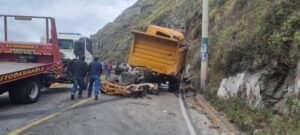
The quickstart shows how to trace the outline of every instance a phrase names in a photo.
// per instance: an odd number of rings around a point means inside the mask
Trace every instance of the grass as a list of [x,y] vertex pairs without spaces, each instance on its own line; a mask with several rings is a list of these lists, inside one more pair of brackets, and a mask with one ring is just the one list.
[[164,1],[160,1],[154,4],[157,6],[153,6],[156,8],[152,8],[151,12],[148,12],[143,20],[140,21],[139,25],[143,26],[147,26],[147,25],[151,24],[152,21],[164,13],[171,10],[175,10],[177,6],[181,5],[184,0],[162,0]]
[[287,117],[282,115],[277,114],[274,112],[270,110],[266,109],[251,109],[247,104],[242,101],[238,99],[231,99],[225,102],[215,97],[216,98],[211,98],[210,102],[220,111],[224,112],[227,116],[230,121],[231,122],[235,124],[240,130],[247,133],[247,134],[268,135],[299,135],[300,131],[300,126],[299,122],[300,120],[300,116],[299,112],[297,115]]

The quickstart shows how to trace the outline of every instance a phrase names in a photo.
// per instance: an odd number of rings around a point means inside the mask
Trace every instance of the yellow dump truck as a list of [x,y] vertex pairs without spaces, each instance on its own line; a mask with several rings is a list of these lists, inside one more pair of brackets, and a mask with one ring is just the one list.
[[169,90],[176,90],[179,86],[179,81],[181,77],[181,74],[184,68],[186,60],[188,49],[188,45],[181,43],[184,39],[184,35],[179,32],[174,30],[153,25],[150,25],[146,32],[135,30],[131,31],[134,35],[133,42],[128,60],[128,64],[135,66],[144,67],[151,69],[155,74],[155,79],[158,83],[169,82]]

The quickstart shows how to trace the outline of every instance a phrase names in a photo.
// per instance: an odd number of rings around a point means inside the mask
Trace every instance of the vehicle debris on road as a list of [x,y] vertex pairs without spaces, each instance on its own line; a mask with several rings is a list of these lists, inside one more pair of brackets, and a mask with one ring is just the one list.
[[132,97],[139,97],[141,98],[145,96],[147,94],[145,93],[150,93],[154,91],[158,91],[158,84],[150,83],[132,84],[133,85],[123,86],[118,84],[105,81],[105,82],[102,83],[102,91],[107,94],[112,95],[120,95]]

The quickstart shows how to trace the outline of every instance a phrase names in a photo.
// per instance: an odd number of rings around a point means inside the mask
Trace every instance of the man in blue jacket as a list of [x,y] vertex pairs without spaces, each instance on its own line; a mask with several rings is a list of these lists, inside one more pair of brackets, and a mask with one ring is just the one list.
[[100,85],[101,84],[100,77],[102,73],[102,66],[98,60],[100,59],[96,57],[95,56],[93,63],[92,61],[89,65],[89,69],[90,81],[88,91],[88,97],[91,97],[92,89],[93,85],[95,86],[94,91],[95,96],[95,100],[98,100],[98,95],[101,88]]

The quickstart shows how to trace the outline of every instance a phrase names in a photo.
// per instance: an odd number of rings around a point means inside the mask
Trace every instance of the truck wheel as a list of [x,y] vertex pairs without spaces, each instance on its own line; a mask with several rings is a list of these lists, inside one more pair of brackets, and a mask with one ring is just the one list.
[[180,81],[174,78],[170,78],[172,79],[169,79],[169,84],[168,88],[169,86],[168,90],[172,92],[178,91],[180,83],[178,82]]
[[18,93],[20,98],[20,102],[23,103],[27,104],[29,103],[33,103],[37,101],[40,95],[41,91],[41,87],[40,82],[36,79],[33,79],[26,81],[22,84],[21,89],[19,89]]
[[9,95],[10,101],[12,101],[14,103],[18,103],[17,90],[14,90],[10,89],[9,91]]

